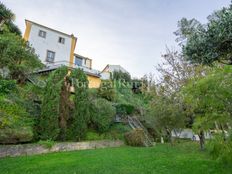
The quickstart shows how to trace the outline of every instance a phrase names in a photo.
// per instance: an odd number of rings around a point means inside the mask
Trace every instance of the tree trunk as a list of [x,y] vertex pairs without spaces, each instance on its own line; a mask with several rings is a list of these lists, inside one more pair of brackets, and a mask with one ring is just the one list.
[[168,128],[166,128],[166,131],[168,139],[171,145],[173,145],[172,133],[170,129]]
[[204,150],[205,146],[204,148],[205,142],[205,138],[203,129],[202,131],[201,129],[199,134],[198,134],[200,141],[200,149],[203,150]]

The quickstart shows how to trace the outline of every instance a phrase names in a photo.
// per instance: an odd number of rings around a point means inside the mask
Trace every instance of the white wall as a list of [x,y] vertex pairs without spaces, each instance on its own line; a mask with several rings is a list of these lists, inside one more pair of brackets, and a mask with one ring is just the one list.
[[104,80],[109,80],[110,78],[110,73],[108,72],[102,72],[101,75],[101,79]]
[[[55,53],[55,58],[54,62],[61,61],[68,61],[68,63],[70,59],[71,43],[72,40],[70,35],[70,37],[61,33],[50,30],[41,26],[35,25],[37,24],[32,24],[31,30],[30,32],[29,39],[28,39],[30,43],[35,49],[36,55],[37,53],[39,57],[42,62],[42,63],[47,64],[46,59],[47,54],[47,50],[54,51]],[[46,38],[41,38],[43,37],[38,36],[39,30],[42,30],[46,32]],[[63,44],[59,43],[58,40],[59,37],[61,37],[65,38],[65,43]]]

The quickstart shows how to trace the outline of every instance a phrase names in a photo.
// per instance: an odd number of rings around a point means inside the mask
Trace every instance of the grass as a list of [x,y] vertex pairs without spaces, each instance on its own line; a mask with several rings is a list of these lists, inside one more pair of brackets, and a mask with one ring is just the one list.
[[206,152],[199,152],[196,144],[184,143],[172,147],[166,144],[164,145],[158,144],[157,146],[149,148],[129,147],[111,148],[105,149],[89,150],[70,152],[55,153],[49,154],[30,156],[15,157],[13,158],[9,157],[0,159],[0,174],[15,174],[13,173],[34,174],[202,174],[200,173],[209,174],[230,174],[232,169],[224,166],[218,162],[210,159]]

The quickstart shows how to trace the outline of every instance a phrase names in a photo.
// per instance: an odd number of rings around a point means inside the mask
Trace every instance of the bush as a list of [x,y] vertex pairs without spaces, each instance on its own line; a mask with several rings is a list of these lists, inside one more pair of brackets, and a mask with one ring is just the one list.
[[91,117],[91,122],[93,125],[97,130],[98,131],[102,133],[102,132],[106,132],[109,128],[113,120],[116,113],[115,109],[112,105],[111,103],[104,99],[96,99],[92,102]]
[[112,81],[108,80],[103,80],[105,81],[102,81],[99,89],[98,90],[98,95],[103,98],[110,101],[115,101],[116,96],[116,92],[113,86],[113,85]]
[[130,115],[134,113],[135,109],[136,108],[132,105],[128,104],[119,104],[117,105],[116,106],[116,110],[117,114],[122,115]]
[[100,134],[94,131],[89,131],[86,133],[86,138],[84,139],[90,141],[95,140],[101,140],[105,139],[105,138],[104,134]]
[[33,131],[31,127],[21,127],[19,128],[10,128],[0,129],[0,143],[3,144],[14,144],[19,143],[30,142],[33,138]]
[[46,148],[51,149],[55,144],[55,142],[51,140],[44,140],[46,141],[41,140],[37,143],[40,145],[41,145]]
[[5,80],[1,79],[0,82],[0,94],[8,94],[12,91],[16,89],[16,82],[13,80]]
[[209,152],[210,154],[213,158],[218,160],[224,163],[225,164],[232,164],[232,133],[225,141],[222,135],[215,135],[213,139],[211,140],[210,141],[208,145],[209,145]]
[[137,129],[133,130],[125,134],[125,138],[126,144],[130,145],[131,146],[145,146],[145,143],[144,143],[146,140],[146,138],[143,130],[141,129]]
[[118,124],[113,124],[110,128],[106,135],[107,139],[118,140],[125,140],[124,135],[127,132],[131,130],[131,128],[127,125],[122,124],[120,123],[116,123]]
[[1,98],[0,96],[0,128],[16,128],[26,126],[30,126],[33,124],[33,120],[22,106],[16,103],[8,98],[2,96]]

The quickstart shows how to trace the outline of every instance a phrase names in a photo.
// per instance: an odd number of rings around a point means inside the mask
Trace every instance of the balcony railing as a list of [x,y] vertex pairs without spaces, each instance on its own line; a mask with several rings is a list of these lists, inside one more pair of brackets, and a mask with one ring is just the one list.
[[84,72],[95,75],[100,76],[100,71],[93,69],[87,68],[89,67],[74,65],[76,64],[66,61],[56,61],[58,62],[48,63],[47,62],[46,67],[36,72],[41,72],[50,71],[58,68],[62,66],[66,66],[70,68],[79,68],[83,70]]

